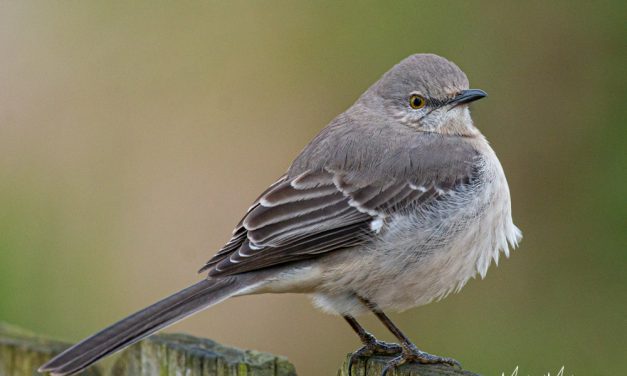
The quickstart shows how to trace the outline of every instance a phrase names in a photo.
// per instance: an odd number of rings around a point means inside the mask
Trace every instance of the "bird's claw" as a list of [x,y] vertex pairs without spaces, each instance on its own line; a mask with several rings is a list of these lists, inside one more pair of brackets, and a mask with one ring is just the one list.
[[384,368],[381,376],[387,376],[388,372],[393,369],[404,364],[409,363],[434,364],[444,364],[461,369],[461,364],[455,359],[433,355],[422,351],[412,345],[407,347],[403,347],[402,354],[388,362]]
[[397,344],[393,343],[389,343],[382,341],[377,340],[374,336],[370,336],[368,341],[366,342],[364,346],[352,353],[349,358],[348,365],[348,376],[352,376],[352,367],[356,359],[362,357],[369,357],[375,355],[387,356],[394,355],[401,353],[403,350],[401,346]]

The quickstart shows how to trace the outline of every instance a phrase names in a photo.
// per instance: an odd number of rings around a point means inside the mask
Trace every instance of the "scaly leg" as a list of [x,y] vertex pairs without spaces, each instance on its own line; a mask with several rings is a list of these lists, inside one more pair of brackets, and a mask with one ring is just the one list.
[[369,308],[386,327],[400,342],[402,349],[401,354],[387,363],[381,376],[386,376],[389,370],[409,362],[416,362],[426,364],[440,364],[442,363],[461,368],[460,363],[452,358],[442,357],[426,353],[418,349],[400,329],[391,321],[389,317],[382,312],[376,305],[365,299],[360,298],[365,305]]
[[358,323],[354,317],[347,315],[343,315],[344,318],[357,334],[362,342],[364,346],[352,353],[349,359],[348,366],[348,371],[350,376],[352,371],[352,366],[356,358],[361,357],[366,357],[374,355],[396,355],[402,352],[402,347],[396,344],[383,342],[376,339],[373,335],[369,333]]

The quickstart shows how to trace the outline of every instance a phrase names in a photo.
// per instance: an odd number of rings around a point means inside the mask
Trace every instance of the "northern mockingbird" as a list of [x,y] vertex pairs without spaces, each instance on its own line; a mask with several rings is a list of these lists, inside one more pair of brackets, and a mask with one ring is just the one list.
[[[494,152],[471,119],[468,104],[486,96],[482,90],[470,89],[466,75],[452,62],[433,54],[417,54],[406,58],[382,76],[351,107],[328,124],[305,148],[281,177],[258,197],[235,228],[231,238],[199,271],[209,272],[205,279],[116,323],[75,345],[39,368],[57,375],[74,374],[107,355],[122,349],[183,318],[231,297],[250,294],[299,292],[311,295],[316,306],[327,312],[342,315],[359,336],[364,346],[353,355],[397,354],[383,372],[406,362],[459,364],[454,360],[429,354],[419,350],[384,314],[382,310],[403,310],[431,302],[461,289],[468,280],[478,274],[483,278],[493,258],[497,262],[501,251],[507,256],[522,236],[512,221],[509,188],[502,168]],[[372,311],[400,342],[396,345],[379,341],[359,325],[354,317]]]

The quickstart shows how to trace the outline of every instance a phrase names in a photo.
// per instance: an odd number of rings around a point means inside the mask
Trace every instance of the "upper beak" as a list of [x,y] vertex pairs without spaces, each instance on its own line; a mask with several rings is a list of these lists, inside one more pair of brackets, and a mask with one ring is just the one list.
[[449,102],[451,104],[457,105],[469,103],[478,100],[487,96],[487,93],[482,90],[478,89],[470,89],[462,91]]

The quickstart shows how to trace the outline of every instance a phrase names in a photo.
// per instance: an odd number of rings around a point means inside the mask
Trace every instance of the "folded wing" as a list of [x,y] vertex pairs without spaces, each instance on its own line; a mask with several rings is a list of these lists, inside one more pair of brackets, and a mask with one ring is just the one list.
[[[447,194],[452,187],[440,188],[436,182],[418,184],[409,181],[392,179],[357,183],[338,171],[307,171],[293,178],[282,177],[259,197],[235,229],[229,242],[210,260],[204,265],[201,271],[209,270],[209,276],[230,275],[312,258],[324,253],[356,246],[371,241],[372,235],[379,231],[384,231],[385,218],[394,213],[423,205]],[[453,185],[467,184],[469,179],[462,179]]]

